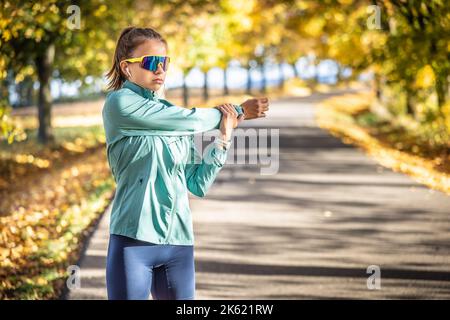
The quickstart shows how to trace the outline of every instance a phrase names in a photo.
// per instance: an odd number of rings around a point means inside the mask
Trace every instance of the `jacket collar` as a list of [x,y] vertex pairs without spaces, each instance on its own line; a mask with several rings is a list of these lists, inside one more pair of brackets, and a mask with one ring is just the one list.
[[140,95],[145,98],[151,99],[152,100],[157,100],[158,98],[156,92],[145,88],[140,86],[135,83],[128,80],[124,80],[126,81],[124,82],[122,88],[127,88]]

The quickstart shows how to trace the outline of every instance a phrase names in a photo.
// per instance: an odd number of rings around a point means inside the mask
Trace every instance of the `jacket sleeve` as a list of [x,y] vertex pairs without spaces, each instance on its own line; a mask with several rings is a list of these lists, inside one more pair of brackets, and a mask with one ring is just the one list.
[[196,147],[192,135],[191,137],[191,144],[189,158],[185,168],[185,174],[188,190],[193,194],[199,197],[204,197],[216,178],[226,161],[228,151],[222,149],[214,142],[208,145],[205,149],[203,159],[202,156]]
[[[132,130],[136,131],[143,130],[187,131],[190,132],[204,132],[220,128],[220,123],[222,115],[221,111],[215,108],[194,108],[190,109],[174,105],[164,100],[160,101],[143,98],[133,93],[123,93],[121,94],[113,94],[107,98],[109,115],[113,120],[114,124],[121,130]],[[235,109],[239,114],[243,113],[242,107],[235,105]]]

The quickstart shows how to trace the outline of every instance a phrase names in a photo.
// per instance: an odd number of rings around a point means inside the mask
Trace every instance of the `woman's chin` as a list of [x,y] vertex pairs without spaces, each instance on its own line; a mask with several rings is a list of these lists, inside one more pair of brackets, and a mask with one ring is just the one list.
[[160,89],[162,85],[162,82],[161,84],[159,83],[152,82],[151,84],[147,86],[147,88],[153,91],[156,91]]

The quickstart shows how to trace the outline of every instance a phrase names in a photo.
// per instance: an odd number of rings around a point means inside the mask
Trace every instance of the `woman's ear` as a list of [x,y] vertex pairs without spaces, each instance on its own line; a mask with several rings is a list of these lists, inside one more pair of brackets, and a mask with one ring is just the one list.
[[120,68],[123,74],[124,74],[129,78],[131,78],[131,74],[129,70],[128,64],[124,61],[120,63]]

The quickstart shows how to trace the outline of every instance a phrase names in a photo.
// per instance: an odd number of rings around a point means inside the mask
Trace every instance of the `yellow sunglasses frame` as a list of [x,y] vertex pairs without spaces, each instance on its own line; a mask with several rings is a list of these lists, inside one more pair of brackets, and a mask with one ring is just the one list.
[[[167,57],[168,59],[168,63],[170,63],[170,58],[169,56],[153,55],[144,55],[144,56],[133,58],[125,59],[121,61],[121,63],[124,62],[142,62],[143,58],[150,56],[163,57]],[[162,65],[161,61],[158,65],[158,67],[161,63]]]

